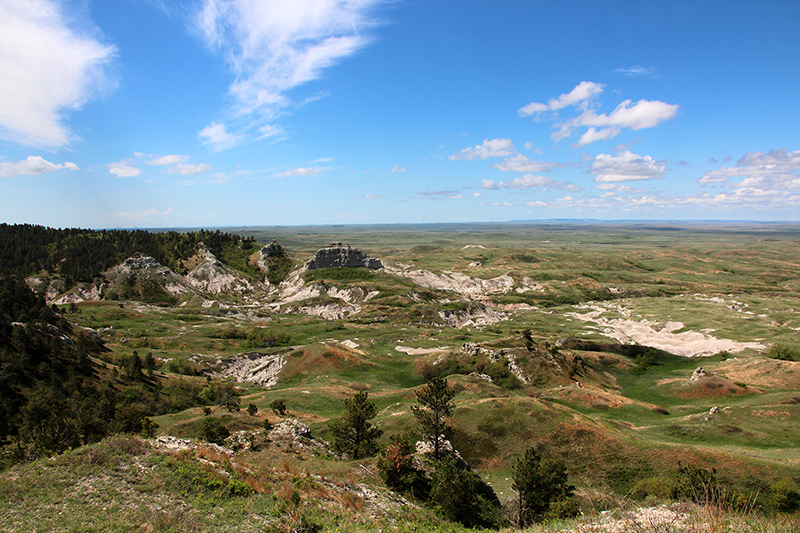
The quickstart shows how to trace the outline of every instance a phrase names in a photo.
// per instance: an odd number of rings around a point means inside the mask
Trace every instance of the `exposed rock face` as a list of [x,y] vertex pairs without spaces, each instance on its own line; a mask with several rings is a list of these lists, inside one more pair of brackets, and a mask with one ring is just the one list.
[[271,258],[288,257],[282,245],[277,241],[273,240],[269,245],[265,246],[261,249],[261,256],[265,258]]
[[448,310],[438,312],[440,317],[448,327],[458,329],[469,326],[483,326],[495,323],[508,318],[508,314],[501,311],[496,311],[489,308],[482,304],[475,304],[473,301],[468,308],[462,311]]
[[192,286],[203,292],[212,294],[229,293],[250,294],[257,288],[241,274],[228,266],[223,264],[207,249],[201,249],[195,256],[199,263],[186,275],[186,281]]
[[111,268],[104,273],[108,290],[118,291],[122,285],[130,282],[146,283],[160,287],[168,294],[175,296],[191,292],[183,277],[177,274],[170,269],[161,265],[156,259],[139,252],[137,252],[121,264]]
[[513,278],[507,274],[491,279],[474,278],[459,272],[444,271],[440,274],[435,274],[429,271],[417,269],[411,270],[405,265],[398,263],[393,263],[385,266],[385,270],[391,274],[408,278],[418,285],[432,289],[453,291],[471,299],[480,299],[491,294],[504,294],[510,291],[515,284]]
[[220,373],[222,377],[232,377],[241,382],[251,382],[259,385],[265,388],[272,388],[278,381],[279,374],[286,362],[286,354],[267,355],[254,352],[243,354],[232,359],[225,370]]
[[333,243],[329,246],[321,249],[317,251],[313,259],[307,262],[305,266],[309,270],[325,268],[344,267],[353,268],[362,267],[372,269],[379,269],[384,267],[381,261],[375,258],[371,257],[356,249],[340,243]]

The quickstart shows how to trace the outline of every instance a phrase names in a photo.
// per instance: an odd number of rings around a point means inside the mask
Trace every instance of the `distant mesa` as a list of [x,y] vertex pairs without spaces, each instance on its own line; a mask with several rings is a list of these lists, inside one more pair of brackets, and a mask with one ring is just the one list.
[[317,251],[313,259],[307,262],[305,266],[309,270],[340,267],[355,268],[361,267],[372,269],[379,269],[384,267],[380,260],[369,256],[358,250],[340,242],[333,242],[328,246]]

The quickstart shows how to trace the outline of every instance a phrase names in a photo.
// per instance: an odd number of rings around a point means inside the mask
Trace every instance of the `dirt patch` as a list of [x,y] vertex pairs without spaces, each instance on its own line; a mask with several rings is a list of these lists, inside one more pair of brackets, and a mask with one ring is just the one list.
[[738,353],[747,349],[762,350],[766,347],[759,343],[744,343],[726,339],[720,339],[708,334],[692,331],[681,331],[685,325],[680,322],[670,322],[663,324],[650,320],[637,320],[626,318],[607,319],[600,316],[609,309],[596,306],[579,306],[578,309],[591,309],[585,313],[565,313],[569,317],[596,324],[591,328],[600,330],[602,335],[615,339],[622,344],[638,344],[655,348],[680,356],[689,357],[696,357],[710,355],[723,351]]
[[436,353],[440,353],[450,351],[450,347],[426,348],[415,348],[403,346],[396,346],[395,350],[408,355],[424,355]]

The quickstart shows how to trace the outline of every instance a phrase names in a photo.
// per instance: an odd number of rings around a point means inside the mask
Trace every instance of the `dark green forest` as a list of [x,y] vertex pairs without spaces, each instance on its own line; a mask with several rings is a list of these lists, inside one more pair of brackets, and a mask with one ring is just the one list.
[[185,271],[182,262],[196,252],[201,242],[216,256],[236,269],[246,270],[246,262],[242,264],[240,252],[250,250],[255,242],[251,237],[244,237],[218,231],[202,230],[187,232],[151,232],[140,230],[118,230],[58,229],[29,224],[11,225],[3,223],[0,227],[0,276],[14,275],[23,277],[44,271],[62,276],[68,289],[77,282],[88,282],[109,268],[120,263],[138,251],[154,258],[160,263],[180,273]]
[[233,392],[230,384],[196,378],[172,377],[154,374],[155,360],[135,354],[112,358],[100,337],[92,332],[75,327],[33,292],[16,276],[0,277],[0,468],[19,462],[60,453],[70,448],[95,442],[112,433],[137,433],[144,430],[149,416],[178,411],[197,405],[212,404]]

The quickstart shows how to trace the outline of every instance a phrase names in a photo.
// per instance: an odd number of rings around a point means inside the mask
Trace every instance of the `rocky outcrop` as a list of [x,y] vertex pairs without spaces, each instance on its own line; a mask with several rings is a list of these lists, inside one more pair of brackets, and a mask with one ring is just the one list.
[[435,274],[429,271],[417,269],[411,270],[405,265],[398,263],[384,265],[386,272],[399,276],[409,278],[416,284],[426,288],[451,291],[456,292],[470,299],[479,299],[491,294],[503,294],[509,292],[515,285],[514,279],[507,274],[489,279],[474,278],[459,272],[444,271],[440,274]]
[[275,258],[288,257],[288,256],[283,247],[278,241],[274,240],[269,244],[263,247],[260,252],[262,257],[267,258]]
[[256,352],[242,354],[242,355],[234,357],[227,366],[219,375],[222,377],[232,377],[238,382],[251,382],[266,388],[272,388],[278,381],[279,374],[286,362],[286,354],[280,354],[268,355]]
[[307,262],[305,266],[307,270],[342,267],[352,268],[356,268],[360,267],[372,269],[379,269],[384,267],[380,260],[369,256],[358,250],[347,245],[338,242],[317,251],[313,259]]
[[213,294],[231,293],[242,294],[249,294],[262,287],[258,287],[241,274],[218,260],[209,250],[201,248],[194,258],[196,264],[189,272],[186,277],[186,281],[193,287],[204,293]]
[[508,313],[493,310],[482,304],[471,302],[469,306],[463,310],[446,310],[437,312],[440,317],[448,327],[458,329],[469,326],[483,326],[495,323],[508,318]]

